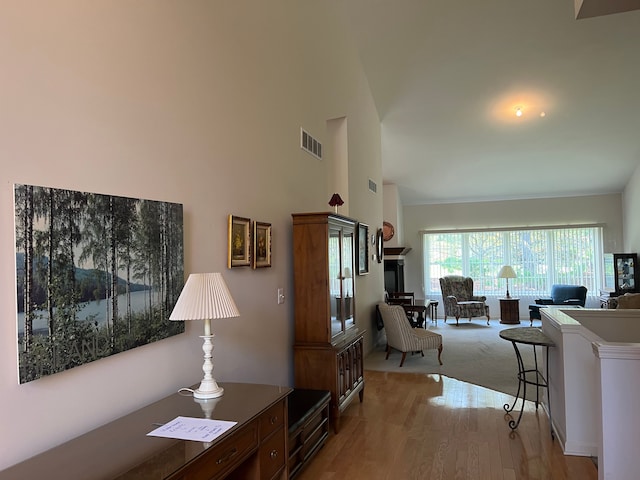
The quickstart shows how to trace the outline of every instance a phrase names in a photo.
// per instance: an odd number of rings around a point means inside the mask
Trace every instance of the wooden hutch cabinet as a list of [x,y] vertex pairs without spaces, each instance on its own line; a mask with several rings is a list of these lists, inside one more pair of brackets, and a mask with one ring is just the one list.
[[326,213],[293,213],[293,234],[295,326],[294,365],[295,387],[331,391],[330,420],[336,434],[339,430],[340,414],[358,393],[362,403],[364,386],[363,367],[363,331],[359,331],[356,324],[354,273],[355,269],[356,221],[336,214]]

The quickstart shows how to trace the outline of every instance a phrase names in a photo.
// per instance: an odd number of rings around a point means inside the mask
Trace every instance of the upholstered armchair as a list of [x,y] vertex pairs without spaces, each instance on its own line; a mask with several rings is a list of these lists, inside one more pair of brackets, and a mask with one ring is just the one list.
[[486,303],[486,296],[475,296],[473,293],[473,279],[469,277],[450,275],[439,279],[444,305],[444,319],[445,324],[448,316],[455,317],[457,326],[460,317],[469,318],[469,322],[474,317],[486,316],[488,326],[490,321],[489,307]]
[[535,319],[541,320],[540,308],[547,306],[585,306],[587,291],[587,287],[576,285],[553,284],[550,297],[545,297],[536,299],[534,304],[529,304],[530,318],[530,326]]
[[399,350],[402,354],[400,365],[401,368],[404,363],[407,352],[420,352],[424,357],[424,350],[438,350],[438,362],[442,366],[441,353],[443,349],[441,335],[432,331],[420,328],[412,328],[407,318],[405,311],[402,306],[379,303],[378,307],[383,322],[387,340],[386,359],[388,359],[391,349]]

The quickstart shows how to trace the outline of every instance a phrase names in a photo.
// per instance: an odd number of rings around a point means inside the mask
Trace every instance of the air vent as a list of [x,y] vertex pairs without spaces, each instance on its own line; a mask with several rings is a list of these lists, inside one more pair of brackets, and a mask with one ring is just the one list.
[[369,185],[369,190],[374,193],[377,193],[377,185],[373,180],[369,179],[368,181]]
[[318,140],[314,138],[307,132],[301,128],[301,148],[322,161],[322,144]]

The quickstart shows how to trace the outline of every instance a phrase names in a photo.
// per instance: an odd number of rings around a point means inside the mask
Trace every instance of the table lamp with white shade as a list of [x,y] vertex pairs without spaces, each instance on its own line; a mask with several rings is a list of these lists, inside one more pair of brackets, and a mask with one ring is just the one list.
[[510,298],[509,287],[509,278],[516,278],[516,274],[512,267],[508,265],[504,265],[500,270],[498,274],[498,278],[505,278],[506,280],[506,288],[507,286],[506,294],[506,298]]
[[[343,279],[347,280],[349,282],[353,281],[352,280],[352,275],[351,268],[349,267],[345,267],[344,270],[343,275]],[[347,297],[351,296],[349,295],[348,282],[345,286],[346,293],[346,297]]]
[[173,321],[180,321],[203,320],[204,324],[203,346],[204,362],[202,369],[205,375],[197,390],[185,389],[193,392],[195,398],[205,399],[216,398],[223,395],[224,389],[218,385],[212,375],[213,368],[212,355],[213,347],[212,340],[214,336],[211,332],[211,320],[224,318],[239,317],[239,312],[225,282],[220,273],[197,273],[189,276],[169,318]]

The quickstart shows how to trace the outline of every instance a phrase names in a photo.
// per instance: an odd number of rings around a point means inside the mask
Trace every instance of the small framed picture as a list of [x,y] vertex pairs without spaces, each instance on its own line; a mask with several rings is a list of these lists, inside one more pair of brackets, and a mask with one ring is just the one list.
[[382,264],[384,250],[383,248],[384,236],[383,229],[379,228],[376,233],[376,250],[377,262]]
[[251,224],[250,219],[231,215],[229,215],[228,228],[228,268],[247,266],[251,266]]
[[259,222],[255,221],[253,228],[253,269],[260,268],[271,267],[271,244],[272,228],[270,223]]
[[369,228],[367,224],[361,223],[358,224],[357,239],[358,250],[357,261],[357,271],[358,275],[363,275],[369,273]]

